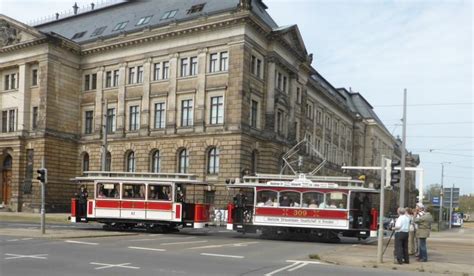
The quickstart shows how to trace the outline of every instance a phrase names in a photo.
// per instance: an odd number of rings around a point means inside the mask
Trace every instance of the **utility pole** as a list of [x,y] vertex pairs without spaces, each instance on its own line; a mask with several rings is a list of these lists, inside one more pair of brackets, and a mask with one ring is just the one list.
[[384,228],[383,224],[384,210],[384,194],[386,179],[386,160],[384,155],[382,155],[381,160],[381,168],[380,173],[381,171],[380,193],[379,222],[378,236],[377,255],[378,263],[383,263],[383,246]]
[[443,184],[444,178],[444,165],[446,164],[450,164],[450,162],[445,162],[441,163],[442,168],[441,173],[441,180],[440,195],[440,199],[439,214],[438,231],[441,231],[441,226],[443,218],[442,219],[443,211],[443,192],[444,188]]
[[453,204],[453,197],[454,187],[454,183],[451,188],[450,201],[449,217],[448,219],[449,229],[453,228],[452,227],[452,220]]
[[105,106],[103,110],[105,111],[104,118],[105,118],[104,121],[106,121],[102,123],[102,146],[101,165],[101,171],[106,171],[107,153],[107,134],[108,130],[107,128],[108,112],[107,105],[108,107],[107,98],[105,101]]
[[404,208],[405,206],[405,178],[406,156],[406,137],[407,109],[407,90],[405,87],[404,92],[403,114],[403,125],[402,142],[401,163],[400,184],[400,196],[399,207]]

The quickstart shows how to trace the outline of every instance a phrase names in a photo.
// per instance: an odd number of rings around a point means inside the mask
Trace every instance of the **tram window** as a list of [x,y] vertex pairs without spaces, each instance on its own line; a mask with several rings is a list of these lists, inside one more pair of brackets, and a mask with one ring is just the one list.
[[127,199],[145,199],[145,184],[123,184],[123,187],[122,198]]
[[104,183],[100,183],[98,184],[97,185],[97,198],[120,198],[119,185],[120,184]]
[[331,208],[346,209],[347,207],[347,194],[345,194],[341,192],[331,192],[333,193],[328,193],[326,194],[327,204],[326,208]]
[[280,206],[293,207],[300,207],[301,205],[301,194],[298,192],[280,192]]
[[313,192],[305,192],[307,193],[303,193],[303,200],[302,207],[317,209],[321,203],[324,202],[324,195],[323,193]]
[[278,206],[277,199],[277,192],[273,191],[258,191],[257,194],[257,206],[269,206],[267,207],[274,206]]
[[148,198],[148,200],[164,200],[171,201],[172,198],[171,193],[171,186],[167,185],[149,185]]

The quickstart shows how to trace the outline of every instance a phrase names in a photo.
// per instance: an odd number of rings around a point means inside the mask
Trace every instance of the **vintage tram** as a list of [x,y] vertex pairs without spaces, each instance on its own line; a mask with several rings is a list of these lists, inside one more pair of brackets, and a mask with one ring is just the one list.
[[363,181],[351,179],[347,177],[334,177],[314,176],[302,174],[296,175],[257,175],[255,176],[245,176],[242,183],[228,184],[229,189],[238,189],[239,191],[233,202],[228,205],[228,214],[227,229],[245,233],[253,233],[258,232],[273,237],[289,234],[293,236],[300,234],[306,234],[313,238],[328,241],[338,241],[340,235],[362,239],[376,236],[378,209],[377,205],[378,191],[372,187],[366,187]]
[[141,173],[115,172],[85,172],[83,176],[77,177],[73,180],[79,185],[93,191],[85,201],[77,197],[72,199],[70,220],[74,223],[80,223],[95,221],[104,224],[104,229],[113,229],[120,230],[141,227],[162,232],[172,231],[180,227],[203,228],[209,225],[210,219],[210,204],[204,203],[202,199],[196,198],[196,191],[199,185],[201,189],[209,184],[198,180],[195,175],[185,174]]

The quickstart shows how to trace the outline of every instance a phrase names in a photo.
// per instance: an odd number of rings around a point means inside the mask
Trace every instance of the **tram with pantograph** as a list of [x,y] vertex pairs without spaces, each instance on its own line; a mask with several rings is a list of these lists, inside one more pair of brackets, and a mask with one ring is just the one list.
[[208,184],[197,179],[196,175],[186,174],[144,173],[115,172],[85,172],[84,175],[73,179],[77,184],[87,188],[91,192],[86,200],[81,200],[80,195],[72,199],[70,220],[74,223],[86,223],[90,221],[95,221],[104,224],[104,229],[111,230],[124,230],[142,227],[152,231],[167,232],[175,230],[179,227],[202,228],[207,227],[210,222],[210,204],[203,203],[202,199],[196,198],[196,189],[204,189]]
[[251,233],[260,232],[264,235],[272,237],[303,234],[317,240],[332,241],[339,241],[339,235],[363,239],[376,236],[377,222],[378,213],[375,205],[378,197],[378,191],[372,187],[367,187],[362,180],[355,180],[348,177],[309,176],[305,174],[293,175],[268,175],[258,174],[254,176],[245,176],[242,183],[228,184],[229,189],[235,189],[239,190],[233,202],[228,204],[228,214],[227,229],[245,233]]

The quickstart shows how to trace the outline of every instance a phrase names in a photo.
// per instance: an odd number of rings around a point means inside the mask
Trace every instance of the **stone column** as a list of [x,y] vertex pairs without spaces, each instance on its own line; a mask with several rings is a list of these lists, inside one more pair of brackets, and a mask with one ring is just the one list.
[[150,99],[151,81],[152,63],[151,58],[148,58],[144,64],[143,79],[143,89],[141,105],[140,133],[141,136],[148,136],[150,129]]
[[19,64],[18,81],[18,94],[15,96],[18,102],[17,121],[17,131],[25,131],[30,129],[30,115],[31,111],[30,102],[29,84],[28,80],[31,79],[27,77],[28,72],[27,71],[30,66],[28,66],[25,64]]
[[274,131],[275,127],[274,122],[275,124],[275,70],[276,68],[275,61],[270,59],[268,62],[267,71],[268,78],[267,79],[267,93],[265,103],[265,129],[269,131]]
[[117,129],[116,133],[121,134],[123,137],[125,134],[126,127],[125,124],[126,109],[125,94],[126,90],[125,86],[126,78],[126,71],[127,63],[123,63],[120,65],[119,72],[118,90],[117,115]]
[[198,68],[197,85],[195,109],[195,118],[194,125],[197,132],[203,132],[205,124],[205,116],[206,94],[206,71],[207,57],[208,49],[204,48],[199,50],[198,59]]
[[104,103],[103,102],[105,98],[104,96],[103,89],[104,67],[102,67],[96,72],[97,74],[96,94],[95,97],[95,107],[94,114],[95,114],[94,118],[95,122],[94,127],[94,135],[97,137],[94,137],[98,139],[102,130],[102,125],[106,123],[106,121],[104,117],[106,115],[107,111],[107,107],[104,107]]
[[167,112],[166,121],[167,119],[166,130],[167,134],[172,134],[176,132],[176,129],[179,124],[176,120],[177,118],[177,105],[180,105],[176,101],[177,78],[178,66],[178,53],[170,55],[169,82],[169,86],[167,104]]

